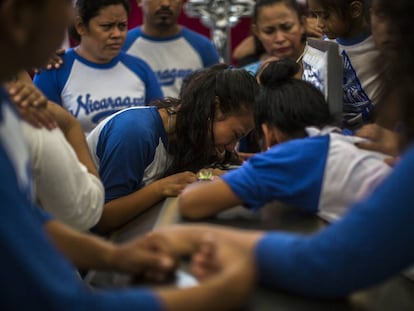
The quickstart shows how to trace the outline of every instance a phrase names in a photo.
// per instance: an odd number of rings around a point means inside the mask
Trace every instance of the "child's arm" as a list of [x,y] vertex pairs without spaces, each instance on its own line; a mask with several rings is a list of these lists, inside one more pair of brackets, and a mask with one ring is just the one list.
[[178,202],[179,211],[183,217],[191,219],[198,219],[214,215],[224,210],[243,203],[234,193],[228,185],[221,178],[216,178],[215,180],[208,182],[198,182],[186,188],[180,196]]
[[195,174],[191,172],[184,172],[166,177],[158,180],[128,195],[122,196],[107,202],[104,206],[104,210],[101,218],[97,226],[99,231],[106,232],[116,229],[125,224],[144,211],[167,197],[175,196],[179,195],[186,186],[196,180]]

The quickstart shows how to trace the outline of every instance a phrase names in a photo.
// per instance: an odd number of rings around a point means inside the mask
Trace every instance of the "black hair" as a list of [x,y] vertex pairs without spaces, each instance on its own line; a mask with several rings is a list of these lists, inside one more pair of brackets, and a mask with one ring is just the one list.
[[295,0],[257,0],[255,4],[253,13],[252,18],[253,23],[257,23],[258,16],[259,14],[259,10],[263,7],[281,3],[292,9],[292,10],[296,12],[299,18],[299,20],[301,16],[306,14],[306,7],[302,5]]
[[347,22],[351,20],[351,16],[350,7],[351,2],[356,1],[360,1],[363,5],[363,11],[362,15],[366,21],[369,21],[370,17],[369,10],[371,4],[371,0],[317,0],[321,6],[325,11],[333,11],[337,13],[345,22]]
[[[187,79],[186,83],[181,92],[181,105],[177,112],[176,121],[176,135],[175,152],[173,162],[169,174],[187,170],[196,171],[217,161],[214,138],[212,130],[214,121],[217,117],[217,108],[218,108],[224,117],[240,113],[254,113],[254,101],[258,88],[255,78],[243,69],[233,69],[223,64],[219,64],[196,72]],[[227,162],[234,158],[234,154],[228,152],[223,162]],[[217,100],[219,103],[217,107]]]
[[[128,15],[130,11],[130,5],[128,0],[76,0],[76,10],[82,21],[86,26],[88,25],[90,20],[95,17],[99,15],[100,10],[108,6],[121,4],[125,9]],[[69,30],[70,37],[79,43],[81,39],[75,28],[73,24]]]
[[286,58],[278,61],[271,62],[264,68],[259,77],[261,86],[258,96],[256,98],[255,121],[257,129],[262,135],[261,124],[265,124],[278,129],[290,138],[298,138],[306,136],[305,128],[309,126],[315,126],[321,128],[327,125],[333,124],[334,120],[330,113],[328,105],[321,91],[308,82],[294,78],[295,74],[299,71],[299,65],[290,59]]
[[166,109],[172,113],[176,113],[172,111],[176,111],[181,103],[179,99],[170,97],[164,97],[166,98],[159,99],[152,101],[145,106],[154,106],[158,108],[159,109]]

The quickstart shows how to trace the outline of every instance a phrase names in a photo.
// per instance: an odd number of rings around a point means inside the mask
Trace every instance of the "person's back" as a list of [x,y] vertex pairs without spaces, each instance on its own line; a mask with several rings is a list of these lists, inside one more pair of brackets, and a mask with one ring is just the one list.
[[132,29],[128,32],[127,38],[123,48],[127,53],[141,58],[146,61],[157,76],[163,92],[165,96],[178,97],[183,79],[189,74],[199,69],[210,66],[219,62],[219,59],[217,51],[209,39],[184,27],[177,24],[177,19],[181,11],[182,5],[182,0],[174,1],[170,3],[164,3],[145,0],[140,1],[144,17],[144,22],[143,26]]
[[119,197],[127,195],[152,182],[163,177],[171,162],[171,156],[169,154],[167,137],[157,107],[138,107],[123,110],[109,117],[99,124],[87,137],[89,148],[96,166],[98,167],[102,181],[107,189],[105,193],[106,201],[110,201]]

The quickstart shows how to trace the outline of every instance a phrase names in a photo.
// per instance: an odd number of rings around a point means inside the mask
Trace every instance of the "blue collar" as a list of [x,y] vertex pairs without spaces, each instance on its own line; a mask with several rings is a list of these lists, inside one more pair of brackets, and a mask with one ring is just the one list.
[[371,36],[371,30],[369,29],[357,35],[352,38],[348,39],[342,38],[340,37],[336,38],[336,42],[341,45],[345,46],[349,46],[357,44],[364,41],[365,40],[369,37]]

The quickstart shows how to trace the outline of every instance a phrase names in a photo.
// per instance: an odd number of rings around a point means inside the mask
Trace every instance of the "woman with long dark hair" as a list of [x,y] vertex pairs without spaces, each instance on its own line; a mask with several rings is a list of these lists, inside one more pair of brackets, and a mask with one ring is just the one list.
[[242,69],[231,69],[224,65],[217,65],[192,75],[183,89],[179,100],[171,99],[160,100],[148,107],[127,109],[118,113],[101,123],[87,138],[91,152],[99,169],[99,173],[105,188],[105,204],[103,214],[98,226],[99,231],[112,230],[124,224],[144,210],[166,197],[178,195],[186,185],[196,180],[196,172],[206,166],[230,163],[234,158],[236,143],[254,128],[253,106],[255,94],[258,87],[255,79]]

